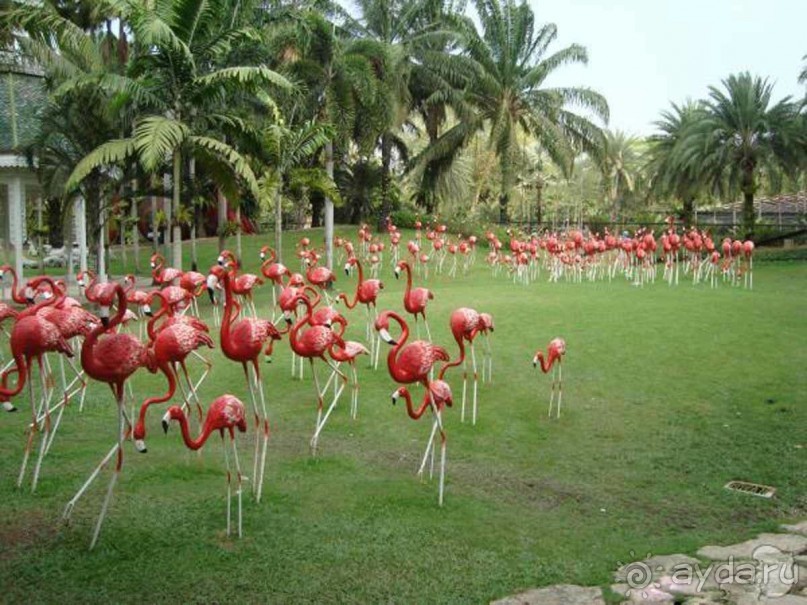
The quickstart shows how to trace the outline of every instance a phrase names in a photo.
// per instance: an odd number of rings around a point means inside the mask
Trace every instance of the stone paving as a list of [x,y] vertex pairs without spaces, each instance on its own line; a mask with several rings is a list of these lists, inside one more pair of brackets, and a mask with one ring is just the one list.
[[[807,520],[796,524],[781,526],[781,533],[764,533],[744,542],[726,546],[707,545],[697,551],[697,558],[681,554],[659,555],[626,564],[616,570],[608,602],[613,602],[614,597],[624,605],[807,605]],[[557,585],[527,591],[495,601],[493,605],[606,605],[605,595],[600,587],[585,587],[569,585]]]

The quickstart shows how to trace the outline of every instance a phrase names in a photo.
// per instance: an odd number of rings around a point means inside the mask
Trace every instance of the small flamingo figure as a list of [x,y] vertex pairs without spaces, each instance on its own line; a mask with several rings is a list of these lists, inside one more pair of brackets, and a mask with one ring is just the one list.
[[541,350],[537,351],[533,359],[533,364],[536,368],[539,363],[543,372],[547,373],[552,369],[554,364],[557,363],[552,375],[552,389],[550,398],[548,415],[550,418],[554,400],[556,386],[558,391],[557,408],[557,418],[560,418],[560,412],[562,396],[562,359],[566,352],[566,345],[564,340],[560,338],[555,338],[549,343],[546,358]]
[[[218,430],[224,442],[225,430],[229,433],[235,464],[237,484],[236,491],[238,499],[238,537],[242,537],[242,477],[235,440],[234,427],[241,432],[246,432],[245,406],[239,399],[232,395],[226,394],[219,397],[211,404],[202,427],[200,435],[195,439],[190,436],[188,419],[180,406],[171,406],[162,419],[163,428],[167,435],[171,420],[177,420],[180,424],[184,443],[189,449],[197,450],[202,447],[213,432]],[[227,536],[231,535],[231,504],[232,494],[231,489],[232,478],[226,444],[223,449],[224,453],[227,479]]]

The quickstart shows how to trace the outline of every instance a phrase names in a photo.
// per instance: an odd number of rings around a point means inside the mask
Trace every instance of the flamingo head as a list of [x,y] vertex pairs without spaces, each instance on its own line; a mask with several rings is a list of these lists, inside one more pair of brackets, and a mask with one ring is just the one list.
[[483,331],[488,331],[493,332],[495,329],[494,323],[492,315],[485,313],[480,313],[479,316]]
[[16,412],[17,408],[9,401],[3,401],[1,402],[3,409],[7,412]]
[[537,368],[539,363],[539,357],[537,353],[536,354],[533,358],[533,362],[532,360],[533,366],[535,368]]
[[400,397],[407,395],[409,393],[405,387],[400,387],[393,392],[391,396],[392,404],[395,405]]
[[400,276],[400,274],[403,269],[405,265],[405,261],[400,261],[396,266],[394,270],[394,273],[397,280]]
[[260,258],[262,261],[266,259],[267,254],[269,251],[269,246],[265,245],[260,249]]
[[389,326],[389,317],[386,312],[382,312],[375,321],[374,327],[379,332],[379,336],[387,343],[393,346],[398,344],[396,340],[391,336],[388,330]]
[[184,414],[179,406],[174,405],[169,408],[165,414],[162,419],[162,426],[165,433],[167,434],[170,424],[170,420],[179,420],[184,417]]
[[346,263],[344,267],[345,274],[349,276],[353,267],[356,265],[357,259],[354,257],[350,257],[352,258],[348,258]]
[[110,320],[110,305],[101,305],[99,309],[99,317],[102,324],[105,328],[109,326]]

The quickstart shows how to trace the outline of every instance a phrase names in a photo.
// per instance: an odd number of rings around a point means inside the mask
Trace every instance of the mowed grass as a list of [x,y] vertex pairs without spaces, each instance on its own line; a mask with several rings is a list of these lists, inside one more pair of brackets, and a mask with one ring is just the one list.
[[[222,440],[213,435],[200,456],[185,449],[175,423],[166,437],[159,424],[165,406],[154,406],[148,418],[148,454],[140,455],[127,442],[124,471],[97,549],[86,550],[109,475],[107,470],[76,508],[70,527],[60,523],[62,508],[115,439],[116,416],[111,394],[105,385],[92,385],[82,414],[72,405],[45,464],[37,493],[14,488],[29,414],[25,397],[17,401],[22,413],[0,415],[0,499],[0,584],[5,602],[485,602],[529,587],[560,583],[607,585],[618,562],[649,553],[693,552],[703,544],[740,541],[787,520],[807,517],[807,412],[804,405],[807,392],[807,264],[757,264],[754,292],[723,286],[714,290],[683,281],[673,289],[660,282],[638,290],[620,278],[611,283],[548,284],[545,277],[527,287],[492,278],[480,255],[477,267],[466,277],[432,276],[425,285],[436,293],[428,312],[434,340],[457,354],[447,326],[451,310],[468,305],[495,315],[493,384],[479,387],[480,412],[477,426],[459,423],[460,372],[449,374],[456,405],[447,411],[448,457],[445,507],[437,508],[437,480],[419,482],[415,475],[430,428],[430,418],[410,421],[402,404],[390,405],[394,385],[383,364],[374,372],[362,360],[359,418],[350,421],[346,396],[323,431],[318,458],[312,458],[307,447],[315,422],[314,390],[309,369],[303,382],[291,378],[288,342],[278,343],[272,363],[262,365],[272,423],[264,501],[257,505],[246,487],[244,498],[244,539],[226,538]],[[533,353],[557,335],[567,340],[562,418],[547,419],[550,379],[531,366]],[[201,392],[206,403],[228,391],[248,401],[242,370],[215,351],[213,371]],[[776,486],[773,500],[727,492],[722,486],[733,478]],[[392,275],[386,257],[381,308],[401,309],[402,285]],[[141,372],[133,380],[136,401],[164,389],[164,378]],[[244,268],[257,272],[260,238],[244,238]],[[351,338],[364,337],[364,309],[348,312]],[[250,474],[252,427],[240,442],[242,467]],[[216,261],[213,242],[199,247],[203,268]],[[356,282],[339,269],[337,289],[351,291]],[[298,235],[287,234],[286,262],[297,268],[291,249]],[[269,291],[258,293],[259,310],[268,313]],[[317,243],[322,232],[306,233]]]

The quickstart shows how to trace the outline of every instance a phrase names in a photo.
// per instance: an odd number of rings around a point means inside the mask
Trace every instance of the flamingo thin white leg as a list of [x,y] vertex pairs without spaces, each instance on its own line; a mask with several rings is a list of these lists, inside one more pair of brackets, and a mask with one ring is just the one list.
[[446,441],[447,441],[444,428],[442,422],[440,410],[435,407],[433,395],[430,391],[430,397],[432,401],[432,409],[435,415],[439,427],[441,439],[441,455],[440,468],[439,489],[438,504],[442,507],[444,499],[444,486],[445,474],[446,452]]
[[562,365],[560,362],[558,365],[558,392],[557,413],[557,417],[559,420],[561,411],[562,391]]
[[467,388],[467,358],[463,362],[463,386],[462,390],[461,411],[461,423],[464,423],[465,417],[466,398]]
[[472,421],[472,425],[476,425],[477,415],[477,406],[478,384],[478,374],[476,361],[475,356],[475,350],[473,342],[471,342],[472,369],[473,371],[473,398]]
[[[329,362],[327,362],[332,369],[332,376],[336,376],[337,374],[342,381],[340,386],[321,421],[320,422],[318,413],[318,418],[317,427],[311,441],[311,449],[315,455],[318,442],[318,438],[328,419],[331,413],[337,404],[343,390],[348,381],[347,376],[343,373],[334,365]],[[321,395],[319,399],[320,405],[322,401]],[[327,391],[327,384],[325,389]]]
[[37,415],[37,411],[35,401],[34,388],[31,380],[32,374],[30,364],[26,369],[29,388],[29,394],[31,403],[32,419],[32,428],[30,429],[24,452],[24,454],[21,466],[16,485],[20,488],[24,477],[30,452],[32,448],[34,436],[38,432]]
[[[261,405],[261,424],[260,429],[262,432],[262,439],[261,458],[259,471],[260,473],[256,493],[256,501],[259,503],[262,495],[262,488],[265,471],[269,434],[269,423],[262,380],[257,369],[253,366],[253,370],[258,393],[258,397]],[[259,437],[256,434],[256,439]]]
[[250,379],[248,367],[244,366],[244,371],[253,411],[256,429],[255,432],[255,448],[253,460],[253,481],[252,485],[253,489],[253,493],[256,493],[257,485],[260,481],[260,479],[257,475],[259,466],[260,448],[260,444],[258,434],[260,430],[260,421],[256,398],[255,395],[252,382]]
[[238,535],[240,539],[242,536],[242,484],[243,476],[240,467],[237,448],[235,440],[233,435],[231,442],[233,449],[237,481],[238,511]]
[[428,459],[433,447],[433,443],[434,439],[438,426],[436,419],[433,423],[431,433],[427,445],[426,449],[423,456],[422,461],[417,474],[422,480],[422,476]]
[[228,449],[228,445],[225,441],[223,432],[221,436],[224,455],[226,474],[226,534],[229,538],[231,534],[231,472],[229,462]]
[[114,490],[122,468],[123,460],[123,443],[125,431],[124,389],[121,387],[117,403],[119,420],[117,459],[116,466],[110,479],[107,491],[93,535],[89,550],[92,550],[97,542]]
[[76,504],[97,477],[101,470],[104,468],[119,449],[119,444],[115,444],[99,463],[82,486],[77,492],[71,500],[67,503],[63,512],[63,521],[68,522],[72,513],[72,511]]

